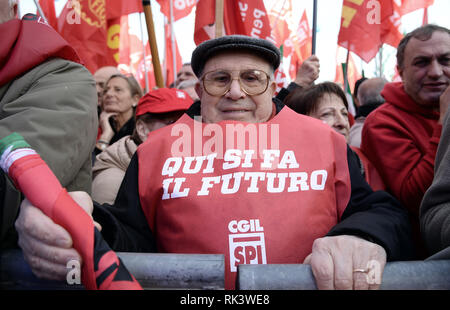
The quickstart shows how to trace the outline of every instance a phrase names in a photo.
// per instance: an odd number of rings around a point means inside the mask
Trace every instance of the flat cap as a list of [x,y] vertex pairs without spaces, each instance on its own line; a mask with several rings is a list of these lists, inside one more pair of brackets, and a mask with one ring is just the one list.
[[280,64],[281,55],[279,49],[272,43],[270,41],[258,38],[241,35],[229,35],[202,42],[192,53],[191,66],[197,77],[201,77],[200,76],[206,63],[210,58],[219,53],[225,51],[248,51],[261,57],[264,59],[276,70]]

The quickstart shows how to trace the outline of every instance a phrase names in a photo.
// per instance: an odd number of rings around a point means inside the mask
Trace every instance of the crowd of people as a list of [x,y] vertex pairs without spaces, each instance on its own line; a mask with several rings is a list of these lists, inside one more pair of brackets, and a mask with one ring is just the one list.
[[[314,54],[302,64],[294,81],[277,93],[274,73],[282,61],[279,49],[269,41],[240,35],[230,35],[202,42],[193,52],[191,62],[184,64],[171,88],[152,89],[145,94],[133,76],[121,74],[115,67],[104,67],[91,75],[82,64],[75,51],[50,27],[31,18],[16,20],[17,6],[14,1],[0,0],[0,26],[4,44],[0,48],[0,139],[14,132],[20,133],[48,164],[75,201],[91,215],[111,248],[116,251],[176,253],[219,253],[225,256],[226,288],[235,289],[237,265],[245,263],[310,263],[318,289],[378,289],[381,283],[368,283],[366,276],[374,260],[383,268],[388,261],[424,259],[450,246],[450,194],[449,153],[450,117],[447,112],[450,101],[450,30],[436,25],[425,25],[405,35],[398,47],[397,64],[403,82],[391,83],[381,78],[364,78],[357,82],[354,96],[358,111],[353,122],[349,113],[349,103],[341,86],[332,82],[316,83],[320,70],[320,61]],[[67,274],[66,263],[72,259],[81,259],[68,232],[37,209],[17,190],[4,172],[0,172],[0,249],[20,247],[26,260],[36,275],[42,278],[64,280]]]

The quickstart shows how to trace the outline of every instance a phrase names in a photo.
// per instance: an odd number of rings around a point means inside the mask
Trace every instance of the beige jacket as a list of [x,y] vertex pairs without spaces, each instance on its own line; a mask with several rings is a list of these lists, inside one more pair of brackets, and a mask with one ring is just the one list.
[[93,167],[93,174],[92,197],[94,201],[102,204],[104,203],[113,204],[131,159],[137,148],[137,146],[130,136],[126,136],[111,145],[102,152],[97,155],[95,163]]

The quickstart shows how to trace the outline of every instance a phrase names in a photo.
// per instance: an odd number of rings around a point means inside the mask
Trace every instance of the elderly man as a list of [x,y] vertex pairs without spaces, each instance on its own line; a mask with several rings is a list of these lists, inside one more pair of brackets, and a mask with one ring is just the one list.
[[[448,93],[450,93],[450,30],[436,25],[426,25],[415,30],[405,36],[399,44],[397,52],[397,66],[403,82],[397,83],[389,83],[384,87],[382,94],[386,102],[368,116],[363,127],[361,148],[377,169],[384,181],[389,191],[402,202],[412,215],[417,242],[420,246],[419,229],[419,207],[425,192],[431,184],[434,173],[433,169],[436,153],[442,130],[442,123],[445,113],[450,102]],[[428,255],[423,250],[418,254],[422,257]]]
[[[15,19],[17,7],[16,1],[0,0],[0,31],[1,35],[0,54],[0,137],[4,137],[14,132],[20,133],[42,156],[64,186],[70,190],[91,191],[91,152],[94,145],[97,126],[95,85],[92,76],[80,62],[76,53],[58,33],[33,15],[26,15],[23,20]],[[13,227],[22,197],[9,180],[1,172],[0,177],[0,246],[5,247],[12,244],[7,241],[16,239],[7,237],[14,235]]]
[[[206,41],[197,47],[192,56],[192,67],[199,80],[197,91],[200,97],[176,123],[149,134],[147,141],[140,146],[131,161],[114,206],[95,205],[93,216],[102,226],[102,232],[113,249],[120,251],[154,251],[172,253],[223,253],[226,261],[226,288],[234,288],[238,264],[273,263],[310,263],[319,289],[359,289],[378,288],[379,282],[367,282],[365,273],[375,264],[381,273],[387,260],[407,259],[412,251],[406,213],[390,195],[384,192],[373,192],[361,176],[356,159],[342,136],[317,120],[295,113],[273,97],[276,87],[274,72],[280,63],[280,52],[273,44],[265,40],[235,35]],[[34,270],[64,279],[63,267],[72,250],[58,245],[57,240],[71,239],[64,230],[48,239],[45,230],[55,228],[38,226],[39,218],[26,227],[27,211],[34,208],[27,203],[23,204],[24,215],[19,217],[17,226],[35,240],[33,251],[26,254]],[[90,211],[89,198],[82,194],[79,201]]]

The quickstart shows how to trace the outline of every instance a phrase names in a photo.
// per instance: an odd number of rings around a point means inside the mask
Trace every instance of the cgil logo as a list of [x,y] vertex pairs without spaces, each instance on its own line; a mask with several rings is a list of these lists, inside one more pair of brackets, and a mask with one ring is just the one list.
[[228,223],[228,229],[230,233],[229,238],[230,269],[232,273],[237,271],[237,265],[242,264],[267,264],[264,234],[264,229],[261,225],[259,219],[251,219],[249,220],[233,220]]

